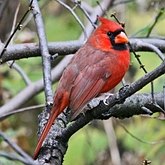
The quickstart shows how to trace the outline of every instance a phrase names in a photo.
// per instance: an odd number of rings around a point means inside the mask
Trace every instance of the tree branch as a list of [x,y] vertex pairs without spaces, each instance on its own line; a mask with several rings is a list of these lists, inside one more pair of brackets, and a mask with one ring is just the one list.
[[25,165],[38,165],[33,163],[33,164],[30,163],[32,162],[29,162],[25,159],[21,157],[16,155],[17,154],[5,152],[0,152],[0,157],[3,157],[12,161],[18,161],[25,164]]
[[53,101],[53,95],[51,87],[51,55],[49,53],[45,31],[44,25],[40,9],[37,0],[33,0],[32,7],[32,12],[34,17],[34,21],[35,21],[38,34],[39,42],[39,46],[42,57],[43,71],[44,87],[45,93],[45,97],[47,105],[50,105]]
[[[26,44],[21,44],[9,45],[7,49],[2,58],[2,62],[0,63],[4,63],[11,60],[18,60],[20,59],[40,56],[39,45],[36,43],[30,43]],[[75,53],[82,45],[83,43],[78,40],[73,40],[75,41],[54,42],[52,42],[48,43],[48,48],[51,55],[53,55],[57,53],[60,55],[66,55]],[[164,53],[165,53],[165,40],[160,38],[130,38],[130,42],[135,52],[136,51],[153,51],[151,48],[146,45],[143,44],[145,43],[151,44],[153,45],[159,49]]]
[[[7,61],[13,60],[17,60],[25,58],[36,57],[40,57],[41,55],[40,56],[39,44],[37,43],[29,43],[27,44],[19,44],[8,46],[8,47],[2,58],[2,63],[6,62]],[[66,55],[75,53],[80,47],[82,44],[83,43],[77,40],[76,41],[72,41],[56,42],[48,43],[48,48],[51,55],[53,55],[57,53],[61,55]]]

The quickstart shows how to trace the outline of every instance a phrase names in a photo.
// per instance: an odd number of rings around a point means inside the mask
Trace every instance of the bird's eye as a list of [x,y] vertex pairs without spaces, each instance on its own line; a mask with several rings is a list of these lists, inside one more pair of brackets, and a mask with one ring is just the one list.
[[112,34],[109,30],[107,33],[108,36],[111,36]]

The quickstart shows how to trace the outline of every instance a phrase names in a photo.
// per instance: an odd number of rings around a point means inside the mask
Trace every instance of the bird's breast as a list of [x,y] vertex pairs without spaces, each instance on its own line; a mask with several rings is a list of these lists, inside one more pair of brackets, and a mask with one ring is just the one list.
[[[107,58],[106,72],[107,71],[111,73],[111,76],[107,79],[106,83],[102,89],[102,93],[106,92],[114,88],[122,79],[127,71],[129,67],[130,61],[130,55],[128,50],[124,50],[126,51],[119,51],[117,54],[116,52],[114,57],[113,55],[113,58]],[[111,52],[110,55],[112,57],[112,54]]]

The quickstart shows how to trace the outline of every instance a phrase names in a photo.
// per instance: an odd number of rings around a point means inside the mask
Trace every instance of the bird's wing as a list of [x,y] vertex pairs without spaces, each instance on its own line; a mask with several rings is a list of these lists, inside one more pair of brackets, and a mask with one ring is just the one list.
[[105,71],[102,67],[102,66],[96,64],[96,65],[86,67],[80,72],[74,83],[74,85],[72,88],[70,98],[70,104],[69,102],[70,107],[72,110],[72,119],[74,119],[80,112],[81,114],[82,109],[86,103],[99,94],[101,90],[104,86],[107,80],[111,75],[112,74],[107,71]]

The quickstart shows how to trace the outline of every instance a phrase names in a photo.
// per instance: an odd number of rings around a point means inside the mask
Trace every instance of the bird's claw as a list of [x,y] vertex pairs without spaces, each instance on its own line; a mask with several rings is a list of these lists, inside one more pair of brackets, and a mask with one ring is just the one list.
[[99,96],[93,99],[89,102],[85,108],[87,110],[93,109],[94,108],[100,104],[100,101],[104,101],[102,102],[106,105],[108,105],[107,99],[114,94],[110,93],[104,93]]
[[110,93],[106,93],[106,96],[104,100],[103,99],[103,103],[106,105],[109,105],[109,100],[108,102],[109,97],[113,96],[115,94]]

